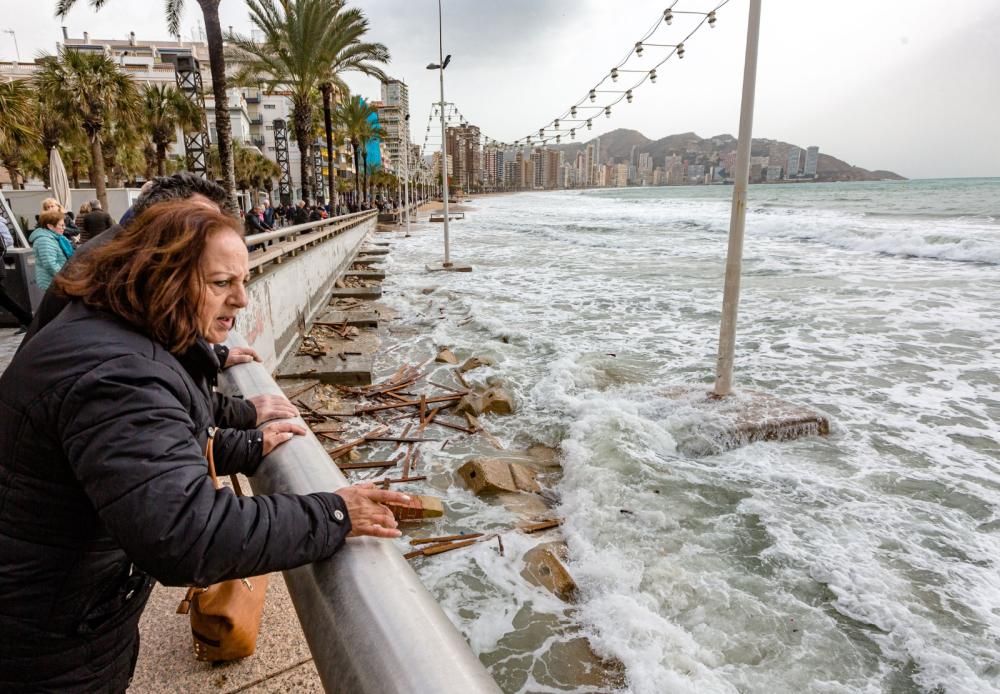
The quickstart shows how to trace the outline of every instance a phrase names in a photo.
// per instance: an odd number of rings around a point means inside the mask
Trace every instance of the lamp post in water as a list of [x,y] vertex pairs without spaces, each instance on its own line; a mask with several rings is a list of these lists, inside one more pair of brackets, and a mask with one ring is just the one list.
[[404,131],[403,135],[404,153],[403,163],[404,183],[404,213],[406,217],[406,236],[410,236],[410,191],[409,184],[410,172],[409,161],[410,157],[409,134],[409,124],[410,114],[407,112],[404,119]]
[[733,368],[735,345],[735,332],[741,280],[741,269],[751,146],[757,55],[761,8],[761,0],[750,0],[740,122],[739,126],[736,171],[733,194],[725,275],[724,293],[715,385],[713,395],[723,397],[732,393]]
[[439,10],[439,62],[428,64],[427,70],[439,70],[440,92],[440,116],[442,141],[441,146],[441,159],[443,202],[444,256],[443,264],[437,265],[427,265],[427,271],[433,271],[445,270],[450,271],[471,271],[471,267],[467,265],[455,265],[450,258],[449,233],[448,179],[445,104],[443,74],[451,59],[451,55],[444,57],[443,52],[442,13],[441,0],[438,0]]

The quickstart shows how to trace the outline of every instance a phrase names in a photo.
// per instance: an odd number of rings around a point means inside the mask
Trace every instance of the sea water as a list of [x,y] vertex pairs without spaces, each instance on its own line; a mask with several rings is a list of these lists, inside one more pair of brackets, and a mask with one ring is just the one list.
[[[536,538],[507,533],[503,557],[492,542],[418,561],[415,568],[505,691],[602,691],[607,687],[568,683],[554,655],[560,642],[585,634],[596,652],[623,662],[628,692],[990,692],[1000,686],[1000,179],[899,182],[752,186],[749,195],[735,374],[736,385],[818,408],[832,418],[832,435],[781,443],[763,442],[724,452],[711,448],[704,414],[665,394],[671,386],[713,383],[732,188],[714,186],[527,193],[477,198],[451,227],[451,259],[472,264],[475,272],[426,274],[422,266],[442,259],[442,225],[422,224],[390,254],[386,299],[398,312],[380,368],[433,356],[438,346],[494,359],[495,365],[469,376],[502,378],[519,401],[515,416],[486,418],[487,427],[510,449],[541,442],[558,448],[563,467],[551,497],[569,549],[567,565],[581,588],[577,604],[567,605],[520,577],[520,559]],[[448,497],[450,521],[438,529],[496,531],[515,526],[518,512],[468,493],[453,472],[469,454],[488,452],[465,438],[441,450],[425,449],[426,490]]]

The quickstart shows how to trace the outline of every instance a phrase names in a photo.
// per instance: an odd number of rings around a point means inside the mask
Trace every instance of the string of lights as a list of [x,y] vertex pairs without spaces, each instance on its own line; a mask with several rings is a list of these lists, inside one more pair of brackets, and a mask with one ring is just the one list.
[[[646,83],[655,84],[658,76],[657,71],[672,58],[683,59],[686,52],[686,46],[693,36],[706,25],[713,29],[717,20],[717,13],[731,1],[721,0],[709,11],[677,9],[682,0],[674,0],[657,18],[650,28],[634,44],[620,61],[567,110],[538,129],[537,135],[533,133],[508,143],[481,134],[482,142],[507,150],[561,142],[562,135],[568,132],[570,139],[575,139],[576,131],[583,124],[588,130],[592,128],[594,116],[602,113],[610,119],[612,109],[622,102],[632,103],[635,97],[635,91]],[[651,41],[664,26],[671,26],[678,16],[698,17],[690,31],[675,43],[655,43]],[[649,49],[665,51],[662,58],[650,67],[636,68],[636,64]],[[422,152],[426,150],[428,144],[440,144],[440,134],[437,135],[437,143],[431,142],[431,122],[440,116],[440,104],[434,102],[428,121],[428,128]],[[625,89],[604,89],[607,82],[617,83],[624,74],[639,74],[637,81]],[[454,104],[449,102],[445,106],[446,122],[457,116],[462,125],[469,123]],[[613,95],[602,105],[597,103],[600,94]],[[567,130],[559,130],[567,124],[575,124]],[[597,112],[591,115],[579,112],[583,110]]]

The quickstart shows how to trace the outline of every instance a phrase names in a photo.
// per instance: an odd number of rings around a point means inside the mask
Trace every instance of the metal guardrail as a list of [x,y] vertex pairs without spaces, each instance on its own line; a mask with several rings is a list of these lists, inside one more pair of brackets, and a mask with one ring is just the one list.
[[[344,232],[370,220],[375,220],[378,210],[369,210],[287,227],[245,237],[245,243],[250,248],[261,245],[262,249],[251,252],[249,260],[250,271],[262,271],[263,266],[271,262],[280,262],[283,257],[293,255],[302,249]],[[295,237],[288,240],[282,240],[288,237]]]
[[[283,574],[325,691],[376,694],[399,692],[434,692],[438,694],[496,694],[501,690],[391,541],[371,538],[350,538],[342,549],[330,559],[288,571]],[[282,445],[266,458],[250,482],[255,493],[284,493],[303,494],[336,490],[348,484],[311,431]],[[233,366],[224,373],[224,379],[246,397],[282,392],[260,363]],[[231,333],[230,345],[246,345],[241,336]]]

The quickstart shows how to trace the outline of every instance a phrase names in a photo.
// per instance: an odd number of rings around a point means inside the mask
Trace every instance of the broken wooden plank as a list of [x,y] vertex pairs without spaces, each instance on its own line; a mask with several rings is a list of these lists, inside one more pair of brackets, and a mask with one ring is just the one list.
[[463,533],[443,536],[413,539],[410,542],[411,546],[416,546],[424,544],[446,542],[450,542],[459,540],[472,539],[478,538],[483,536],[483,533]]
[[521,531],[527,534],[531,534],[559,526],[563,523],[562,519],[548,519],[540,522],[519,526]]

